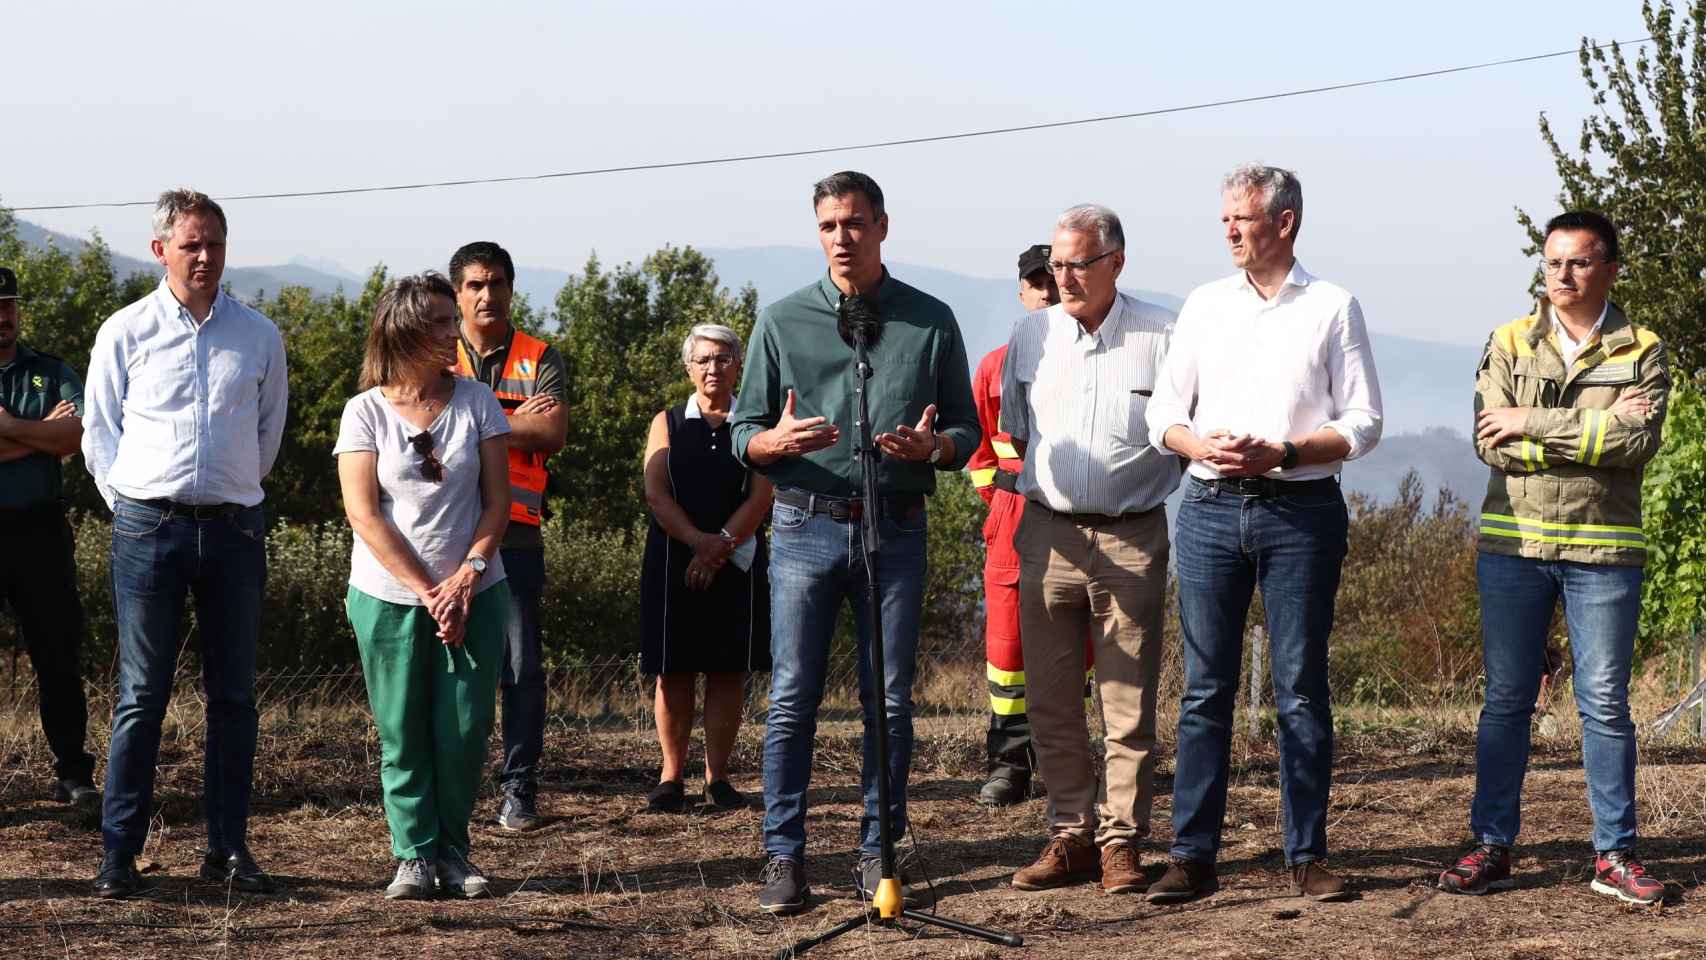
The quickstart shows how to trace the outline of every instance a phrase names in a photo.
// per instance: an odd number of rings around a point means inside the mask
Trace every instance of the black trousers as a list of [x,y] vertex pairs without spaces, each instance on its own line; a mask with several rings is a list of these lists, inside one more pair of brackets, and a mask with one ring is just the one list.
[[54,757],[56,778],[90,781],[95,759],[84,750],[88,710],[79,661],[85,623],[77,587],[73,534],[58,503],[38,509],[0,510],[0,599],[10,608],[37,676],[42,728]]

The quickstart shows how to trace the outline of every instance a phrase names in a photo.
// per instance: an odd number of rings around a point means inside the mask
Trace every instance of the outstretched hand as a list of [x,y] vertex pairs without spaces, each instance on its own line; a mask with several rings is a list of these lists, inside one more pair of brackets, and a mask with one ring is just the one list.
[[840,431],[823,416],[803,418],[795,416],[796,396],[794,390],[790,388],[776,426],[757,435],[753,441],[761,446],[766,462],[782,457],[793,457],[824,449],[838,442]]
[[926,461],[934,451],[938,441],[932,425],[938,408],[929,403],[915,426],[898,425],[894,432],[881,433],[874,438],[880,449],[889,456],[906,461]]

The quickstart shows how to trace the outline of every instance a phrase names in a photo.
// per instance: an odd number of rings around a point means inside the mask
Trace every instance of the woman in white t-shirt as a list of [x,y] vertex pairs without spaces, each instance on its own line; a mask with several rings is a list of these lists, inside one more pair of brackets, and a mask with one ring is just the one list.
[[360,377],[364,391],[347,401],[335,450],[346,513],[355,534],[346,609],[357,639],[371,707],[382,745],[381,779],[394,856],[400,861],[387,899],[424,899],[433,895],[435,884],[448,896],[477,897],[488,893],[486,878],[468,860],[470,818],[483,770],[504,641],[509,592],[497,550],[508,521],[507,420],[494,394],[481,384],[451,374],[460,322],[453,289],[442,276],[430,273],[401,278],[384,290],[375,309]]

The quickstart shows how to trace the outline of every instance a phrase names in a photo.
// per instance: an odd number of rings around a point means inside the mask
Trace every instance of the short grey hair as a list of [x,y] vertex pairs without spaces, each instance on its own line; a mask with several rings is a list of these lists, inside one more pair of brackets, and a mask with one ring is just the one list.
[[743,350],[742,342],[738,334],[727,326],[715,324],[700,324],[693,326],[682,343],[682,363],[688,363],[692,358],[693,346],[697,340],[706,340],[723,344],[730,348],[737,361],[741,359]]
[[179,188],[163,192],[158,198],[152,220],[153,231],[156,239],[163,241],[170,240],[178,220],[192,212],[211,216],[218,220],[222,233],[228,233],[228,226],[225,214],[217,202],[204,193],[188,188]]
[[1288,209],[1294,212],[1292,239],[1296,237],[1302,218],[1302,190],[1300,180],[1294,172],[1286,169],[1255,163],[1245,163],[1233,169],[1222,180],[1222,193],[1249,191],[1261,194],[1265,199],[1266,212],[1271,219],[1277,220],[1281,212]]
[[1082,204],[1067,209],[1057,219],[1056,230],[1068,230],[1096,234],[1101,250],[1124,249],[1125,238],[1119,217],[1109,208],[1095,204]]

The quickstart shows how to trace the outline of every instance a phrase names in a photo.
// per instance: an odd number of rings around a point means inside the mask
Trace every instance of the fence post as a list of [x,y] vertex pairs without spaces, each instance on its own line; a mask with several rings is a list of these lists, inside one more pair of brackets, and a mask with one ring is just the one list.
[[[1688,690],[1692,692],[1700,680],[1702,645],[1702,638],[1698,621],[1691,623],[1690,666],[1690,678]],[[1697,734],[1700,739],[1706,740],[1706,701],[1700,705],[1700,712],[1697,724]]]
[[1262,701],[1262,678],[1265,672],[1263,667],[1265,650],[1263,627],[1257,626],[1250,630],[1250,667],[1247,702],[1248,706],[1248,735],[1253,739],[1260,735],[1260,716]]

